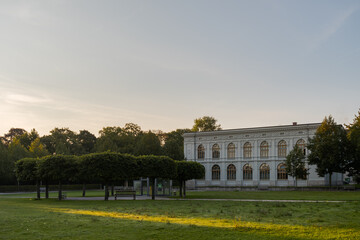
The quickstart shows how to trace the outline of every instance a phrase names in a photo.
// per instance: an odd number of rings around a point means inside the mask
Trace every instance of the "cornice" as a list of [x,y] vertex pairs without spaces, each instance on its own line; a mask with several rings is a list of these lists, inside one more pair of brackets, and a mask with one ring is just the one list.
[[307,124],[289,125],[273,126],[265,127],[245,128],[233,129],[204,132],[198,132],[184,133],[183,136],[185,138],[195,137],[216,136],[230,135],[235,134],[233,135],[244,134],[264,133],[267,132],[295,131],[304,130],[315,130],[322,124],[320,123],[311,123]]

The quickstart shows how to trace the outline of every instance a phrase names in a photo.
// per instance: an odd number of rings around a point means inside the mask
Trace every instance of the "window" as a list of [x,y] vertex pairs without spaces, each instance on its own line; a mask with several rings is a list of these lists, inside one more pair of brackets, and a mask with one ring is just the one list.
[[220,167],[218,165],[214,165],[212,168],[212,180],[220,180]]
[[228,165],[227,170],[227,180],[236,180],[236,168],[233,164],[229,164],[231,165]]
[[282,140],[278,143],[278,157],[286,157],[287,150],[287,146],[286,141]]
[[250,143],[248,142],[245,143],[243,149],[244,147],[244,158],[251,158],[252,152],[252,147]]
[[203,145],[202,144],[198,146],[198,159],[204,159],[205,157],[205,150]]
[[260,180],[269,180],[270,178],[270,168],[268,164],[265,163],[261,165],[260,168]]
[[252,180],[252,168],[249,164],[245,164],[243,168],[243,179],[246,180]]
[[288,178],[288,176],[286,170],[286,165],[284,164],[279,164],[277,168],[277,179],[280,180],[287,180]]
[[306,155],[305,142],[303,139],[301,139],[297,141],[296,144],[303,152],[305,156]]
[[212,158],[215,159],[219,159],[220,157],[220,148],[218,144],[214,144],[212,148]]
[[235,157],[235,145],[232,143],[230,143],[227,148],[227,158],[230,159],[234,159]]
[[268,158],[269,156],[269,146],[267,142],[265,141],[263,141],[260,146],[260,157],[263,158]]

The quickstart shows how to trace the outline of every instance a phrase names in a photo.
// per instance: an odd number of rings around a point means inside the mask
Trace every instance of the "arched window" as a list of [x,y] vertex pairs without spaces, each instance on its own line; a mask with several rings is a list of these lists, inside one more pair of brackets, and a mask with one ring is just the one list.
[[232,143],[230,143],[227,148],[227,158],[230,159],[234,159],[235,157],[235,145]]
[[265,163],[261,165],[260,168],[260,180],[269,180],[270,178],[270,168],[268,164]]
[[284,164],[279,164],[277,168],[277,179],[280,180],[287,180],[288,178],[288,176],[286,170],[286,165]]
[[252,168],[249,164],[245,164],[243,168],[243,179],[246,180],[252,180]]
[[244,159],[245,158],[251,158],[252,156],[252,148],[251,143],[247,142],[246,142],[243,147],[244,152],[243,150]]
[[218,165],[214,165],[212,168],[212,180],[220,180],[220,167]]
[[287,146],[286,141],[282,140],[278,143],[278,157],[286,157],[287,150]]
[[220,148],[218,144],[214,144],[212,148],[212,158],[215,159],[219,159],[220,157]]
[[233,164],[229,164],[231,165],[228,165],[227,170],[227,180],[236,180],[236,168]]
[[306,147],[305,149],[306,146],[305,141],[302,139],[301,139],[297,141],[296,144],[303,152],[305,156],[306,154]]
[[269,146],[267,142],[265,141],[263,141],[260,146],[260,157],[263,158],[268,158],[269,156]]
[[205,157],[205,149],[203,145],[202,144],[198,146],[198,159],[204,159]]

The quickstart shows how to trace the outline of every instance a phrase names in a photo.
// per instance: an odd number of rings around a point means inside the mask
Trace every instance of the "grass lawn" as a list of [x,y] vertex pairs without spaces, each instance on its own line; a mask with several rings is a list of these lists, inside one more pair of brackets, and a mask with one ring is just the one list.
[[272,200],[324,200],[330,200],[334,201],[338,200],[351,201],[360,201],[360,191],[193,191],[188,191],[187,194],[187,198],[194,199],[257,199],[261,200],[265,199]]
[[[42,200],[34,200],[27,198],[16,198],[0,196],[0,239],[141,239],[272,239],[360,239],[360,201],[355,201],[339,203],[287,203],[265,202],[199,201],[194,200],[188,201],[153,201],[149,200],[137,201],[58,201],[54,199]],[[344,192],[331,192],[335,195],[343,195],[347,198],[356,198]],[[259,192],[265,194],[269,192]]]

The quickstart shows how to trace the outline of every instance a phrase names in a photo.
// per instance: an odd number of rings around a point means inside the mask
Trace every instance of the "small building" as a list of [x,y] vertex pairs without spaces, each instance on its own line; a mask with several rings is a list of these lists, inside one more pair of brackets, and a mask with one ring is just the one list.
[[[236,187],[277,186],[281,187],[290,186],[294,186],[294,179],[286,174],[284,162],[288,153],[297,145],[303,150],[306,157],[309,153],[306,147],[309,138],[313,137],[317,129],[322,123],[298,124],[295,122],[291,125],[236,129],[205,132],[184,133],[184,152],[185,158],[189,161],[195,161],[201,163],[205,168],[205,178],[189,181],[188,186],[193,187]],[[309,168],[309,174],[302,179],[298,179],[297,186],[321,186],[328,185],[328,177],[319,177],[315,170],[317,166],[308,165],[306,158],[306,168]],[[332,185],[341,185],[343,181],[343,176],[339,173],[334,173],[332,179]]]

